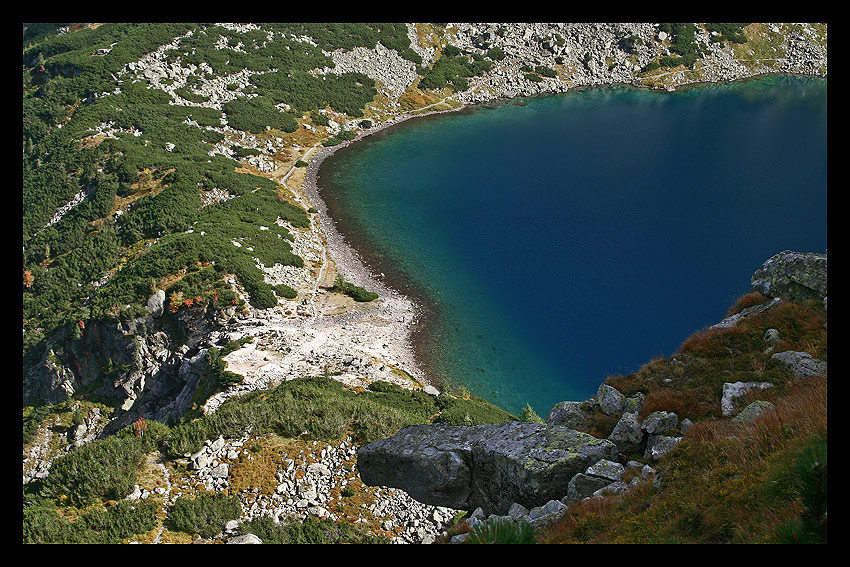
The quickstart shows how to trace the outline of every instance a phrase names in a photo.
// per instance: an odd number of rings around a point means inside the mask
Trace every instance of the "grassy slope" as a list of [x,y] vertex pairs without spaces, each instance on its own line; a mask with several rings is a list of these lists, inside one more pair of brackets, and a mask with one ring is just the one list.
[[[788,540],[786,525],[793,525],[807,513],[808,505],[796,466],[804,453],[825,446],[827,435],[827,377],[814,377],[798,382],[792,381],[788,369],[771,364],[762,339],[767,328],[778,328],[785,340],[776,346],[775,353],[787,350],[805,351],[825,361],[827,357],[826,313],[820,303],[785,303],[760,315],[746,320],[733,329],[700,331],[684,342],[679,353],[669,359],[652,361],[632,375],[609,378],[607,382],[629,396],[639,391],[647,395],[642,417],[655,410],[670,410],[695,422],[672,453],[653,466],[661,477],[660,490],[649,481],[623,495],[587,501],[570,509],[565,520],[552,528],[542,540],[548,543],[604,542],[609,543],[768,543]],[[740,407],[758,398],[775,403],[775,410],[747,425],[734,425],[720,415],[719,403],[723,382],[766,381],[775,383],[774,389],[752,393],[740,401]],[[614,423],[601,417],[595,421],[598,434],[607,435]],[[741,304],[750,304],[753,294],[743,297]]]

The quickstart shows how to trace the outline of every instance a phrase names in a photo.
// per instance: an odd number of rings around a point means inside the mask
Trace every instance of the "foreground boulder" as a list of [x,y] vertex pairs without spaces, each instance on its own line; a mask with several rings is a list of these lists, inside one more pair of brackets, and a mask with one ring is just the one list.
[[611,441],[594,437],[567,427],[524,422],[507,422],[502,424],[474,426],[420,425],[406,427],[394,436],[361,447],[358,451],[358,466],[361,479],[367,485],[400,488],[420,502],[457,509],[472,510],[479,507],[487,514],[507,514],[514,502],[530,509],[567,494],[571,478],[603,459],[616,460],[617,448]]
[[754,274],[751,280],[752,288],[771,298],[780,297],[796,301],[808,299],[823,300],[827,294],[827,255],[823,254],[783,251],[767,260]]

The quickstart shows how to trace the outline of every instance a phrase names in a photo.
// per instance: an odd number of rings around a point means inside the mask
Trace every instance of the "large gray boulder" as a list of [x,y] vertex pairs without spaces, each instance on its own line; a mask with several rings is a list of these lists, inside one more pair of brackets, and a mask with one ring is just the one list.
[[637,415],[633,413],[624,413],[608,437],[618,448],[620,452],[625,455],[638,454],[642,452],[644,447],[645,434]]
[[682,439],[681,437],[666,435],[650,435],[647,441],[647,446],[645,454],[646,457],[652,457],[655,461],[669,454]]
[[679,425],[679,419],[676,413],[664,411],[655,411],[647,416],[641,425],[642,429],[651,435],[656,434],[661,434],[676,431]]
[[816,375],[827,375],[827,362],[814,358],[808,352],[788,351],[772,354],[771,360],[785,365],[789,367],[793,373],[795,378],[799,380]]
[[596,400],[603,413],[607,415],[614,415],[622,412],[625,406],[626,400],[625,396],[613,387],[603,383],[600,386],[597,392]]
[[157,290],[147,301],[146,310],[155,318],[160,317],[164,311],[165,291],[161,290]]
[[592,404],[587,402],[563,401],[555,405],[550,411],[546,419],[547,425],[563,425],[575,429],[583,430],[587,425],[587,419],[592,410]]
[[780,297],[796,301],[808,299],[823,300],[827,294],[827,254],[805,253],[784,251],[768,259],[753,275],[751,279],[752,288],[769,297]]
[[570,479],[601,459],[616,460],[617,448],[613,443],[567,427],[525,422],[506,422],[501,424],[475,426],[417,425],[404,428],[394,436],[365,445],[358,450],[358,467],[361,479],[367,485],[400,488],[420,502],[457,509],[472,510],[480,506],[487,514],[507,514],[512,504],[518,503],[530,509],[567,494]]
[[562,500],[565,504],[570,505],[589,497],[599,490],[604,488],[612,484],[612,480],[582,473],[578,473],[572,478],[568,486],[567,494]]

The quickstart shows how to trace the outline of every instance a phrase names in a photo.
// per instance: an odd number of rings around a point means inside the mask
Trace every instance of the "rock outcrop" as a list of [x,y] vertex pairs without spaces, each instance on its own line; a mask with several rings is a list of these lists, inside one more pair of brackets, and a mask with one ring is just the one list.
[[395,436],[365,445],[358,450],[358,468],[364,484],[390,486],[403,489],[418,501],[458,509],[472,510],[479,507],[487,513],[506,514],[515,502],[531,509],[567,495],[570,479],[603,459],[616,460],[617,448],[613,443],[566,427],[523,422],[506,422],[501,424],[474,426],[422,425],[405,427]]
[[184,309],[177,313],[164,315],[163,307],[164,293],[158,290],[147,303],[148,315],[131,320],[118,322],[90,321],[81,328],[79,339],[58,340],[46,346],[40,362],[27,369],[23,382],[23,401],[42,400],[52,403],[59,403],[69,399],[82,390],[95,394],[118,410],[105,432],[110,433],[140,417],[164,422],[182,415],[191,404],[191,395],[206,367],[205,353],[220,337],[213,315],[204,311]]
[[810,299],[824,300],[827,295],[827,254],[807,253],[794,252],[786,250],[770,258],[754,273],[751,280],[752,288],[771,298],[779,297],[796,301]]
[[810,376],[827,374],[827,362],[814,358],[808,352],[788,351],[772,354],[771,361],[785,365],[791,369],[795,379],[799,380],[804,379]]

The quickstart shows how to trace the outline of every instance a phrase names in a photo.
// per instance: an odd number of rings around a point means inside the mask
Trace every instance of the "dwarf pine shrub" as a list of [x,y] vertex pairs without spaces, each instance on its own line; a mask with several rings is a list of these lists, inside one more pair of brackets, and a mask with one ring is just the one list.
[[51,467],[51,474],[45,479],[43,493],[52,499],[76,506],[88,505],[98,499],[122,499],[133,490],[137,475],[144,458],[145,445],[141,439],[129,436],[115,436],[94,441],[56,459]]
[[480,523],[474,527],[465,543],[476,544],[527,544],[536,543],[533,526],[525,522],[516,522],[506,518],[498,517]]
[[338,274],[333,286],[333,290],[347,295],[358,302],[369,302],[378,298],[378,294],[374,292],[368,291],[361,287],[346,281],[341,274]]
[[227,521],[238,518],[241,512],[241,505],[238,497],[234,495],[230,496],[222,493],[214,493],[202,492],[194,498],[180,497],[175,503],[169,515],[169,524],[171,528],[188,533],[196,533],[205,538],[210,538],[221,532]]

